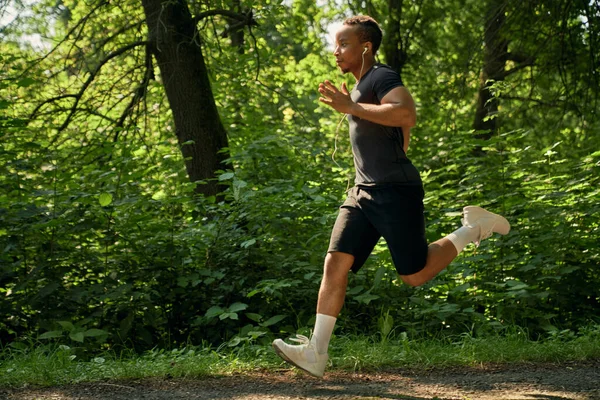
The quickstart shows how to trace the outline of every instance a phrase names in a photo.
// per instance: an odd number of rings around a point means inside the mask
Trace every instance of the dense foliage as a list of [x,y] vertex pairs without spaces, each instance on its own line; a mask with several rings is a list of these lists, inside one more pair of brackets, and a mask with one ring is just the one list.
[[[227,187],[222,197],[197,197],[187,175],[159,72],[155,67],[151,79],[135,67],[145,54],[138,50],[110,59],[79,100],[79,109],[65,126],[72,105],[68,97],[39,108],[43,101],[78,89],[110,52],[146,34],[140,4],[128,0],[117,5],[64,1],[37,1],[30,16],[0,30],[0,316],[0,343],[5,344],[38,339],[141,349],[187,343],[238,344],[310,329],[330,230],[353,173],[346,126],[336,130],[340,116],[318,104],[316,86],[325,79],[353,84],[348,76],[339,76],[325,40],[327,24],[351,11],[309,1],[232,1],[233,5],[253,9],[258,25],[245,34],[243,43],[231,43],[225,18],[217,16],[202,21],[199,31],[219,113],[228,133],[230,158],[215,178]],[[597,57],[600,8],[596,2],[533,2],[523,10],[519,2],[505,1],[503,34],[511,51],[535,53],[535,60],[489,86],[499,105],[496,129],[488,140],[472,129],[484,55],[485,10],[483,6],[462,7],[463,2],[447,0],[434,7],[428,2],[404,3],[404,37],[410,39],[402,77],[418,102],[419,118],[408,153],[425,178],[428,238],[433,241],[457,228],[462,206],[478,204],[505,215],[513,225],[510,235],[485,241],[479,248],[469,248],[445,271],[425,286],[410,289],[398,279],[383,241],[363,269],[351,277],[346,302],[335,332],[425,335],[468,332],[483,335],[519,325],[533,333],[566,329],[576,330],[600,318],[600,152]],[[23,34],[33,31],[49,38],[41,50],[23,40]],[[368,1],[366,7],[386,25],[385,2]],[[229,6],[223,2],[189,4],[193,13]],[[143,97],[130,104],[144,84]],[[366,9],[350,4],[355,13]],[[517,66],[508,60],[506,70]]]

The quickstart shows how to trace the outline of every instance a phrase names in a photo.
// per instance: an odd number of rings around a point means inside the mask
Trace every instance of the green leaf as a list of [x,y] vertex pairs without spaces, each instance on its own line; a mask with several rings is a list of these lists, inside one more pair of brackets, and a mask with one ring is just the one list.
[[244,314],[250,319],[256,322],[257,322],[261,321],[263,317],[259,314],[253,313],[248,313]]
[[256,243],[256,239],[249,239],[249,240],[242,242],[241,245],[242,248],[247,248],[255,244]]
[[68,336],[74,341],[75,341],[83,343],[84,339],[84,332],[74,332],[76,333],[72,333]]
[[381,334],[384,339],[386,339],[389,335],[394,326],[394,321],[393,317],[389,314],[389,309],[386,314],[379,317],[378,320],[378,325],[380,329]]
[[576,266],[568,266],[559,269],[560,274],[565,275],[569,274],[580,269],[580,267]]
[[467,282],[454,288],[451,290],[453,293],[457,293],[466,292],[471,286],[471,284]]
[[225,312],[227,313],[222,313],[219,317],[220,321],[221,320],[227,319],[238,320],[238,314],[234,312]]
[[159,190],[153,194],[152,197],[153,200],[161,200],[165,198],[166,196],[166,192],[163,190]]
[[386,267],[382,266],[380,266],[377,270],[375,274],[373,286],[374,288],[378,288],[382,281],[386,270]]
[[219,181],[228,180],[233,178],[234,177],[234,173],[232,172],[228,172],[219,176]]
[[513,280],[510,280],[506,282],[509,287],[508,288],[509,291],[517,291],[529,288],[529,284],[528,286],[526,283]]
[[311,273],[306,273],[303,278],[306,280],[308,280],[312,279],[315,274],[316,276],[316,272],[309,272]]
[[9,346],[18,350],[25,350],[29,348],[27,345],[21,342],[11,342],[9,345]]
[[111,204],[113,200],[113,198],[111,194],[106,192],[99,195],[99,202],[102,207],[103,207],[107,206]]
[[549,332],[558,331],[558,328],[550,323],[546,321],[540,324],[541,328]]
[[363,303],[367,305],[372,301],[380,298],[380,296],[371,294],[371,290],[369,290],[364,293],[360,295],[355,297],[355,298],[358,302]]
[[58,322],[65,331],[69,331],[69,332],[73,330],[74,329],[74,325],[71,322],[67,321],[58,321]]
[[189,281],[190,280],[186,277],[181,276],[177,278],[177,285],[181,287],[185,287],[188,285]]
[[247,186],[248,184],[247,182],[242,180],[236,179],[233,182],[233,186],[236,188],[243,188]]
[[237,302],[233,304],[228,308],[229,313],[230,312],[238,312],[244,310],[248,308],[248,305],[243,303]]
[[104,330],[92,328],[93,329],[89,329],[83,333],[85,337],[96,337],[106,335],[108,335],[108,332]]
[[49,331],[37,337],[40,339],[49,339],[59,337],[61,337],[63,333],[63,331]]
[[259,324],[260,326],[267,327],[275,324],[286,318],[286,316],[284,315],[277,315],[270,318],[266,321],[263,323]]
[[363,286],[357,286],[353,288],[348,290],[347,293],[347,295],[353,296],[359,293],[364,289]]
[[248,337],[249,335],[252,339],[256,339],[262,336],[266,335],[267,332],[257,331],[249,331],[247,334]]
[[27,87],[32,85],[36,83],[36,82],[37,81],[32,78],[26,77],[28,78],[24,78],[18,81],[17,84],[20,87]]
[[209,318],[213,318],[224,313],[224,309],[218,306],[214,306],[210,308],[209,308],[205,314],[205,317]]

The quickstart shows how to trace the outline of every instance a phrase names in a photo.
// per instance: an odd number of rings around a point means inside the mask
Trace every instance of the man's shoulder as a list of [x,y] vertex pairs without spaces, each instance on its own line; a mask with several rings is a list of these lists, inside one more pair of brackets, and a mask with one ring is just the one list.
[[386,64],[377,62],[373,66],[374,70],[382,69],[386,70],[385,69],[389,70],[394,71],[391,66],[390,66]]
[[373,94],[377,97],[378,101],[381,101],[385,95],[393,89],[404,86],[399,74],[389,66],[384,64],[377,64],[373,67],[378,67],[372,71],[370,86],[372,89]]
[[395,81],[402,85],[403,85],[402,80],[398,72],[388,65],[384,64],[378,64],[373,65],[372,77],[375,81],[379,81],[383,80],[388,81]]

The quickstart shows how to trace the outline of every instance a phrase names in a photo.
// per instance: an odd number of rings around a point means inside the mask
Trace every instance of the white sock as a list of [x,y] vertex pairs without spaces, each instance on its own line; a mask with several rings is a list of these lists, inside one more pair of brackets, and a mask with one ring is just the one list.
[[478,227],[471,228],[466,226],[463,226],[447,236],[447,237],[454,245],[459,254],[469,243],[474,242],[478,239],[479,235],[480,228]]
[[327,353],[329,342],[333,332],[337,318],[328,315],[322,314],[316,314],[316,320],[312,338],[311,337],[311,341],[315,346],[318,353],[323,354]]

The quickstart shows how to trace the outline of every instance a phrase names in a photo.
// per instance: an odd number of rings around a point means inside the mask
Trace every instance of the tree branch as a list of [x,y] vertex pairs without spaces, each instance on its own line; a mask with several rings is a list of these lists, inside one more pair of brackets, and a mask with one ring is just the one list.
[[308,125],[314,127],[315,125],[308,120],[304,115],[297,107],[292,99],[276,89],[273,88],[267,85],[258,79],[256,79],[256,83],[257,83],[261,86],[275,93],[283,98],[289,102],[293,109],[295,111],[301,116]]
[[245,13],[240,13],[224,9],[215,9],[213,10],[209,10],[196,15],[193,19],[195,25],[204,19],[210,17],[219,15],[227,17],[236,20],[240,21],[240,23],[234,25],[238,28],[245,25],[250,26],[258,26],[258,24],[254,19],[252,10],[250,10]]
[[416,25],[420,17],[422,9],[423,4],[423,0],[420,0],[418,7],[417,15],[416,15],[414,20],[412,24],[408,30],[405,37],[404,41],[406,44],[406,48],[407,50],[410,44],[410,36]]
[[[119,36],[123,33],[133,28],[139,27],[145,22],[141,20],[134,23],[126,25],[122,27],[116,31],[110,36],[96,43],[96,48],[102,48]],[[80,39],[83,32],[83,26],[82,29],[78,35],[73,42],[68,52],[64,62],[65,68],[62,70],[68,70],[67,62],[71,57],[71,53],[73,49],[77,45],[77,41]],[[76,48],[80,51],[82,50],[79,47]],[[83,63],[86,61],[82,59],[81,62]]]
[[146,21],[140,20],[139,21],[132,23],[121,28],[116,31],[110,36],[104,39],[95,45],[100,49],[123,33],[133,28],[137,28],[141,27],[144,23]]
[[529,97],[529,98],[525,97],[515,96],[508,96],[504,95],[500,97],[505,100],[516,100],[524,102],[531,102],[544,106],[548,107],[553,108],[559,107],[561,105],[559,103],[553,102],[552,103],[537,99]]
[[206,11],[196,15],[193,19],[194,23],[196,24],[203,19],[208,17],[220,15],[228,17],[232,19],[236,19],[240,21],[247,21],[247,15],[232,11],[224,9],[214,9]]
[[61,99],[71,97],[75,98],[75,102],[71,107],[68,115],[64,122],[58,129],[59,132],[63,130],[67,127],[76,111],[79,102],[87,89],[94,80],[104,65],[114,58],[119,56],[134,48],[144,45],[149,45],[150,41],[138,41],[123,47],[111,53],[100,62],[88,78],[80,89],[78,93],[74,94],[68,94],[55,97],[47,100],[35,108],[29,118],[33,119],[41,107],[46,104],[57,101]]
[[500,75],[501,79],[503,79],[510,75],[511,75],[527,67],[534,66],[535,64],[535,57],[533,56],[522,53],[514,53],[510,52],[506,54],[506,59],[515,62],[519,64],[515,67],[501,73]]
[[98,5],[91,10],[88,14],[83,17],[69,30],[62,40],[58,43],[47,53],[43,56],[33,61],[30,66],[23,71],[19,76],[24,76],[36,65],[40,62],[44,60],[48,57],[55,51],[81,26],[82,31],[89,18],[100,8],[105,5],[109,5],[109,1],[103,0],[98,3]]
[[261,64],[260,61],[260,55],[258,47],[257,40],[252,31],[251,27],[249,26],[248,28],[250,36],[252,37],[255,51],[256,55],[257,66],[255,80],[258,81],[259,77]]
[[520,64],[515,67],[503,72],[501,75],[502,79],[506,78],[506,77],[515,73],[523,69],[534,65],[533,61],[529,62]]
[[81,111],[84,111],[90,114],[90,115],[94,115],[106,120],[112,123],[113,124],[117,124],[117,121],[114,119],[97,111],[97,110],[88,107],[86,108],[80,108]]
[[[153,77],[153,67],[151,50],[149,45],[146,46],[145,60],[145,64],[146,70],[144,74],[144,77],[140,85],[136,89],[133,97],[128,105],[118,120],[116,124],[116,128],[122,128],[127,117],[132,114],[134,107],[143,99],[146,94],[148,86],[150,81]],[[120,130],[121,129],[117,129],[113,141],[115,142],[117,141]]]
[[74,94],[64,94],[66,95],[62,95],[51,98],[44,101],[37,106],[35,108],[28,118],[30,120],[34,119],[35,117],[43,106],[49,103],[55,102],[62,99],[67,98],[71,98],[71,97],[75,98],[78,96]]
[[510,52],[508,53],[507,54],[507,60],[516,62],[517,63],[533,63],[534,59],[534,57],[520,52],[514,53],[516,52]]

